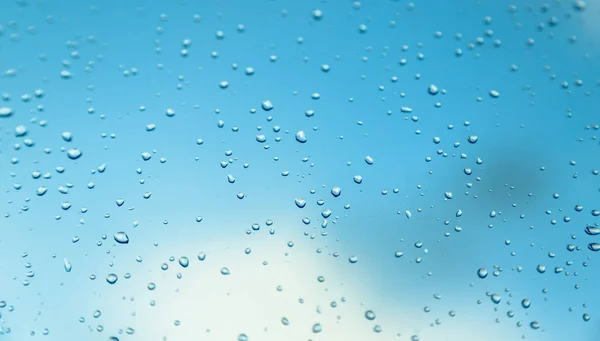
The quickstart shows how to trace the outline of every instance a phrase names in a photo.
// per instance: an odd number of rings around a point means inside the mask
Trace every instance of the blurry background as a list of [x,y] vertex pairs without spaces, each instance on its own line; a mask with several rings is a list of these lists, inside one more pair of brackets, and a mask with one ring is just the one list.
[[364,1],[1,1],[0,21],[0,340],[411,340],[597,340],[600,336],[600,276],[597,227],[600,222],[600,147],[598,143],[600,66],[600,1]]

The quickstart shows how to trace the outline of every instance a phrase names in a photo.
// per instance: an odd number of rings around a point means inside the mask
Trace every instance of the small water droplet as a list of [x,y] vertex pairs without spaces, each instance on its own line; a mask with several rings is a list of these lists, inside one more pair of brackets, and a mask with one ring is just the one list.
[[370,156],[366,156],[365,158],[365,162],[370,165],[372,165],[374,163],[374,159]]
[[371,310],[367,310],[365,313],[365,318],[370,321],[375,320],[376,316],[376,314]]
[[331,194],[335,197],[339,197],[341,194],[341,188],[337,186],[334,186],[331,190]]
[[189,264],[189,259],[187,257],[183,256],[182,255],[179,259],[179,263],[182,267],[187,268]]
[[222,275],[230,275],[230,270],[226,267],[222,267],[220,271]]
[[312,326],[312,332],[314,333],[318,333],[322,332],[323,329],[321,324],[319,323],[317,323]]
[[304,199],[300,198],[296,198],[295,201],[296,206],[299,208],[304,208],[306,205],[306,201]]
[[72,271],[72,266],[70,262],[69,262],[65,257],[63,261],[64,264],[64,268],[67,273]]

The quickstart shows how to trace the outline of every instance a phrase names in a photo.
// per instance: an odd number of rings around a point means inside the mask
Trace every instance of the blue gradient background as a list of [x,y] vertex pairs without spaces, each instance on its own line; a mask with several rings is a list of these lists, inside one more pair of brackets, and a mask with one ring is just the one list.
[[[0,273],[0,340],[106,340],[113,335],[122,340],[235,340],[243,332],[252,340],[410,340],[416,336],[422,340],[597,340],[600,336],[599,255],[586,246],[600,240],[584,233],[585,226],[600,223],[590,212],[600,207],[600,149],[598,144],[600,64],[600,1],[588,1],[585,11],[577,11],[571,2],[522,1],[513,14],[505,1],[364,1],[358,9],[351,1],[0,1],[0,92],[10,95],[0,105],[14,110],[11,117],[0,117]],[[124,230],[131,239],[128,245],[116,244],[112,234]],[[71,161],[64,151],[78,147],[84,155]],[[180,55],[183,39],[192,39],[187,58]],[[295,140],[295,132],[303,130],[309,140],[302,145]],[[321,228],[325,208],[333,211],[326,228]],[[27,126],[26,137],[15,137],[17,125]],[[275,109],[266,112],[260,108],[263,101],[271,100]],[[176,260],[187,255],[191,265],[183,269]],[[105,281],[109,272],[120,276],[113,286]],[[310,15],[317,7],[325,16],[318,22]],[[429,83],[439,86],[439,95],[428,95]],[[60,138],[64,130],[74,133],[71,143]],[[364,318],[367,308],[377,313],[374,322]],[[492,292],[503,296],[499,305],[489,300]],[[490,272],[485,280],[476,275],[482,266]],[[329,191],[339,185],[343,193],[335,199]],[[300,210],[293,199],[304,198],[308,205]],[[73,73],[72,79],[60,79],[63,68]],[[314,335],[312,324],[321,323],[324,331]],[[521,307],[523,297],[533,301],[529,310]],[[49,187],[45,196],[35,195],[39,186]],[[72,272],[64,272],[64,258],[72,263]],[[52,176],[33,180],[32,171]],[[549,269],[542,275],[535,270],[540,263]],[[466,140],[471,134],[480,137],[475,145]],[[219,273],[224,265],[232,271],[228,277]],[[540,321],[538,331],[528,327],[531,321]],[[267,142],[256,142],[256,134],[265,134]],[[154,154],[148,162],[141,159],[142,152]],[[56,190],[71,183],[68,195]],[[177,112],[172,118],[164,115],[168,107]],[[72,203],[70,210],[61,210],[62,201]],[[361,23],[369,27],[363,35],[357,31]],[[246,66],[256,69],[251,77],[244,73]],[[42,99],[34,96],[36,88],[45,91]],[[498,90],[500,98],[489,97],[489,90]],[[355,174],[363,177],[362,185],[353,182]],[[371,166],[364,161],[368,154],[376,161]],[[146,124],[156,124],[155,131],[145,131]],[[196,257],[200,251],[208,255],[203,262]],[[156,290],[148,291],[147,283],[156,282]],[[553,16],[559,21],[555,27],[547,23]],[[221,29],[226,37],[221,40],[214,35]],[[261,229],[247,234],[255,222]],[[568,243],[580,247],[569,253]],[[503,269],[494,277],[494,265]]]

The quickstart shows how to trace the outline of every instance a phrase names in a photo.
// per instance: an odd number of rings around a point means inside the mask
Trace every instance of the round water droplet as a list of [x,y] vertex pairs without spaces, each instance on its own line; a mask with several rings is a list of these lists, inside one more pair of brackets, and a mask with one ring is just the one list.
[[73,137],[71,132],[64,132],[61,134],[61,138],[62,137],[64,141],[69,142],[71,142]]
[[590,320],[591,318],[589,314],[588,313],[584,313],[582,317],[585,322],[586,320],[586,322]]
[[226,267],[222,267],[220,271],[222,275],[230,275],[230,270]]
[[71,148],[73,149],[69,149],[67,152],[68,157],[73,160],[78,159],[82,154],[82,153],[79,149]]
[[361,184],[363,180],[362,176],[358,175],[355,175],[353,179],[355,183],[360,184]]
[[39,196],[43,196],[47,191],[48,190],[47,187],[41,186],[40,188],[39,186],[36,192],[37,195]]
[[437,95],[439,91],[439,90],[437,86],[433,84],[431,84],[428,89],[428,93],[432,95]]
[[179,259],[179,264],[183,267],[185,268],[188,267],[189,263],[189,259],[187,257],[183,256],[182,255]]
[[348,259],[349,263],[354,264],[358,262],[358,257],[356,256],[350,256]]
[[403,252],[397,251],[396,251],[394,255],[396,258],[401,258],[403,256]]
[[366,319],[371,321],[375,319],[376,318],[376,314],[371,310],[367,310],[365,313],[365,317]]
[[121,231],[120,232],[116,232],[114,235],[114,240],[120,244],[128,244],[129,242],[129,238],[127,234],[125,232]]
[[545,272],[546,270],[546,269],[545,265],[541,264],[539,264],[536,268],[537,272],[541,273],[540,274]]
[[248,338],[246,334],[240,334],[237,339],[239,341],[248,341]]
[[318,333],[322,332],[323,329],[321,324],[319,323],[317,323],[312,326],[312,332],[314,333]]
[[282,317],[281,319],[281,323],[286,326],[289,325],[289,321],[286,317]]
[[307,142],[307,139],[304,132],[302,131],[298,131],[295,136],[297,141],[301,143],[303,143]]
[[479,277],[479,278],[483,279],[487,277],[488,276],[488,272],[485,268],[481,268],[477,270],[477,274]]
[[365,162],[370,165],[372,165],[374,163],[374,159],[370,156],[366,156],[365,158]]
[[313,20],[318,21],[322,20],[323,18],[323,12],[319,9],[315,9],[314,11],[313,9],[312,16]]
[[496,304],[500,303],[501,299],[501,296],[498,294],[492,294],[490,298],[491,298],[492,302]]
[[533,321],[530,323],[530,327],[535,330],[539,329],[540,327],[540,323],[537,321]]
[[526,309],[530,307],[531,305],[531,301],[528,299],[523,299],[521,302],[522,307]]
[[478,141],[478,137],[474,135],[470,136],[469,135],[468,139],[467,139],[469,143],[474,144]]
[[107,275],[106,280],[110,285],[115,284],[118,280],[118,276],[116,274],[112,273],[111,273]]

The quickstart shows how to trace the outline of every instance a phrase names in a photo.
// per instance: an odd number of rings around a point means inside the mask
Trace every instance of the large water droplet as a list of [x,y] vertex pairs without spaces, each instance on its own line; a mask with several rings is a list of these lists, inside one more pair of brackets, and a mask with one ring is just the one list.
[[588,226],[585,229],[586,234],[591,235],[599,235],[600,233],[600,227]]
[[220,271],[222,275],[230,275],[230,270],[226,267],[222,267]]
[[296,206],[300,208],[304,208],[306,205],[306,201],[304,199],[300,198],[296,198],[295,201]]
[[8,107],[0,107],[0,118],[7,118],[13,115],[13,109]]
[[263,110],[268,111],[272,110],[273,108],[273,103],[272,105],[271,101],[267,100],[263,102],[262,105]]
[[69,149],[67,152],[68,157],[73,160],[78,159],[82,154],[82,153],[79,149],[71,148],[73,149]]
[[376,318],[376,314],[371,310],[367,310],[365,313],[365,315],[366,319],[371,321],[375,319]]
[[182,255],[179,259],[179,264],[183,267],[185,268],[188,267],[189,263],[189,259],[187,257],[183,256]]
[[72,271],[72,266],[70,262],[69,262],[65,257],[63,261],[64,264],[64,268],[67,273]]
[[116,274],[112,273],[111,273],[107,275],[106,280],[110,285],[115,284],[118,280],[118,276]]
[[591,243],[588,245],[588,249],[595,252],[600,251],[600,243],[599,243],[593,242],[595,243]]
[[303,143],[307,142],[307,139],[304,132],[302,131],[298,131],[295,136],[297,141],[301,143]]
[[374,163],[374,159],[370,156],[366,156],[365,158],[365,162],[370,165],[372,165]]
[[488,276],[488,272],[485,268],[481,268],[477,270],[477,274],[479,277],[479,278],[483,279],[487,277]]
[[120,244],[128,244],[129,242],[129,238],[127,234],[125,232],[121,231],[120,232],[116,232],[114,235],[114,240]]
[[337,186],[334,186],[331,190],[331,194],[335,197],[339,197],[341,194],[341,188]]
[[317,323],[312,326],[312,332],[314,333],[318,333],[322,332],[323,329],[321,324],[319,323]]

